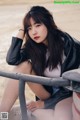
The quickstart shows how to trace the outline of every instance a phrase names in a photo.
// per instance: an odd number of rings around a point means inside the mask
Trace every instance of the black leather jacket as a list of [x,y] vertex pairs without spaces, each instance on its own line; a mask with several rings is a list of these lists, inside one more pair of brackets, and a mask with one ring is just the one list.
[[76,39],[71,37],[70,35],[66,33],[65,37],[64,38],[65,40],[64,53],[66,57],[66,58],[63,64],[62,65],[62,73],[69,70],[74,69],[79,67],[80,63],[80,42],[76,40]]
[[[78,68],[80,64],[80,42],[70,36],[69,34],[65,33],[65,37],[64,35],[63,39],[65,43],[64,48],[64,53],[66,57],[65,61],[64,62],[61,67],[61,74],[66,71]],[[24,61],[28,59],[30,59],[28,55],[27,57],[25,54],[21,49],[22,44],[22,40],[18,38],[14,37],[12,38],[12,42],[7,54],[6,60],[8,64],[13,65],[17,65]]]

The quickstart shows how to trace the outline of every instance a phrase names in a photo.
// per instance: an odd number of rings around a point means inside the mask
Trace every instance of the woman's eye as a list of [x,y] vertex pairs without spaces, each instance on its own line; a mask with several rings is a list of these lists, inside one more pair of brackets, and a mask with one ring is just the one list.
[[36,24],[36,28],[37,27],[41,26],[41,24]]
[[28,27],[27,29],[28,31],[31,30],[31,27]]

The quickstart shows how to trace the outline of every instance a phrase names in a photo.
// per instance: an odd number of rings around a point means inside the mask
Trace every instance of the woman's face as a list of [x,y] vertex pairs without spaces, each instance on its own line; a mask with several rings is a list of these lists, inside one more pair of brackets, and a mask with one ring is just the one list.
[[37,43],[42,43],[47,44],[47,38],[46,40],[48,32],[47,28],[44,24],[40,23],[36,23],[33,19],[34,18],[30,18],[30,24],[31,24],[28,28],[28,33],[31,39]]

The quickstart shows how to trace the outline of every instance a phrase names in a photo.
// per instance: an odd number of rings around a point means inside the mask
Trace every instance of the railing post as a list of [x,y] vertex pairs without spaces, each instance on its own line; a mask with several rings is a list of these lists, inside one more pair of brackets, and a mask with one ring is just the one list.
[[26,105],[25,92],[25,81],[21,80],[19,80],[19,97],[20,105],[22,116],[22,120],[28,120],[27,109]]

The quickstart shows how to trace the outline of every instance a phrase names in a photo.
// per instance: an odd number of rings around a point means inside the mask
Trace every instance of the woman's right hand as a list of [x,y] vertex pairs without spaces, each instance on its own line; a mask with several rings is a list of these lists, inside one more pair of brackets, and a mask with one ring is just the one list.
[[21,24],[18,32],[16,36],[16,37],[21,39],[24,40],[25,34],[25,32],[23,22],[21,23],[23,24]]
[[31,102],[27,104],[27,109],[31,111],[32,112],[36,110],[36,109],[40,109],[44,108],[44,101],[40,100],[36,101],[31,101]]

